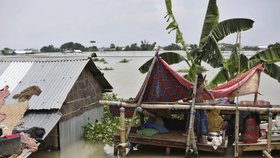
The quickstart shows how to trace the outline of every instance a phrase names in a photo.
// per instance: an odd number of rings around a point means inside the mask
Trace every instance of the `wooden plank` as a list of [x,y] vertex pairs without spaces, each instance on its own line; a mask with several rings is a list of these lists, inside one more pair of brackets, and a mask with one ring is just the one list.
[[[148,137],[134,133],[130,133],[128,139],[129,142],[133,144],[149,145],[163,147],[172,148],[185,149],[186,145],[185,143],[186,137],[181,135],[183,131],[170,131],[167,133],[154,135],[153,137]],[[210,144],[203,144],[197,143],[197,149],[201,151],[215,152],[218,153],[224,153],[227,148],[227,143],[224,143],[215,150],[213,148]],[[120,138],[119,133],[115,133],[114,136],[114,144],[118,144],[119,138]]]

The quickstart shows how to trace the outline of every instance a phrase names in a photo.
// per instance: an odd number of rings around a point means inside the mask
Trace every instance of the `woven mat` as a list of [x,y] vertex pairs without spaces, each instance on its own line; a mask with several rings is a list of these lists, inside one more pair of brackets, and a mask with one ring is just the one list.
[[0,125],[4,125],[8,127],[8,129],[6,129],[3,131],[3,135],[8,135],[12,134],[12,130],[17,126],[22,124],[23,123],[24,113],[27,111],[28,107],[28,102],[24,102],[20,103],[8,105],[4,105],[0,110],[0,113],[2,113],[6,114],[6,118],[1,122],[0,121]]

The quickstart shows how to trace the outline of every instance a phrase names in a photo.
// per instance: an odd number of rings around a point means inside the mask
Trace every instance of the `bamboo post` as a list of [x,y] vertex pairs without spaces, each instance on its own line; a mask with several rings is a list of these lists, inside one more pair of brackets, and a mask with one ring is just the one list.
[[126,157],[126,146],[124,145],[123,144],[127,143],[126,142],[125,126],[125,109],[126,108],[122,107],[120,109],[120,142],[122,145],[120,145],[121,147],[121,155],[122,157]]
[[[257,91],[254,95],[254,104],[255,106],[258,98],[258,93]],[[260,77],[261,73],[259,71],[258,74],[258,89],[259,87],[260,81]]]
[[271,142],[272,128],[272,117],[273,115],[270,111],[268,115],[269,116],[268,121],[268,126],[267,141],[267,151],[270,155],[271,149]]
[[194,154],[197,155],[198,155],[198,153],[195,141],[194,128],[195,111],[195,98],[197,87],[197,75],[195,81],[195,82],[193,90],[193,93],[194,97],[192,99],[192,103],[190,112],[190,116],[188,132],[186,144],[186,157],[191,151],[191,147],[190,147],[191,145],[193,149],[192,149]]
[[131,129],[132,124],[137,113],[137,112],[142,111],[142,108],[140,107],[136,107],[138,108],[135,108],[131,121],[131,122],[127,130],[126,137],[127,140]]
[[263,156],[265,156],[267,158],[273,158],[268,151],[264,150],[263,151]]
[[[237,97],[236,111],[235,114],[235,148],[234,157],[238,157],[239,151],[239,143],[238,145],[239,141],[239,117],[240,113],[239,115],[238,105],[239,103],[238,96]],[[237,36],[236,42],[238,45],[238,77],[240,73],[240,55],[241,39],[241,33],[239,32],[238,31]],[[237,92],[237,94],[239,93],[239,89]],[[239,82],[238,80],[238,84],[239,86]]]
[[[234,157],[238,157],[239,151],[239,112],[238,108],[236,108],[235,117],[235,150]],[[235,105],[238,106],[238,105],[239,104]]]
[[[143,88],[139,98],[137,102],[137,106],[136,107],[139,107],[141,104],[143,97],[145,91],[150,77],[152,69],[154,66],[158,56],[158,50],[157,50],[152,62],[151,66],[150,67],[144,82]],[[134,119],[137,113],[137,108],[134,111],[131,121],[128,127],[126,138],[128,138],[132,125]],[[143,114],[140,115],[140,120],[142,126],[144,123],[144,119]]]

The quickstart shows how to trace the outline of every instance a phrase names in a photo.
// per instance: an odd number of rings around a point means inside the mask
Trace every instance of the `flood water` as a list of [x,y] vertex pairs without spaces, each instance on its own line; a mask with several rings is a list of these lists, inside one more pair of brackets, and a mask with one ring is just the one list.
[[[103,58],[109,63],[105,64],[96,61],[96,65],[101,68],[112,68],[115,70],[107,71],[103,71],[106,79],[108,80],[113,87],[113,92],[117,94],[118,97],[127,99],[136,96],[145,78],[146,74],[142,74],[137,70],[144,62],[153,57],[155,51],[147,51],[145,52],[98,52],[97,54],[99,58]],[[31,154],[30,157],[35,158],[115,158],[119,156],[113,156],[113,150],[112,146],[104,144],[93,144],[85,142],[82,140],[67,146],[66,148],[60,151],[41,151]],[[261,93],[258,98],[270,101],[274,105],[279,105],[280,101],[280,85],[277,81],[270,78],[262,72],[259,92]],[[171,156],[165,156],[165,149],[155,147],[145,146],[140,148],[136,151],[130,151],[127,157],[136,158],[152,157],[155,158],[180,158],[184,157],[184,150],[175,149],[171,149]],[[227,152],[223,154],[217,154],[206,152],[199,152],[199,157],[211,158],[218,157],[233,157],[233,149],[229,148]],[[215,75],[218,70],[210,68],[208,65],[204,65],[208,70],[206,79],[209,80]],[[253,158],[262,156],[261,152],[244,152],[244,157],[249,157]],[[185,64],[184,63],[171,66],[176,70],[184,68]],[[253,100],[254,96],[250,95],[245,97],[240,97],[239,100]],[[279,151],[273,151],[273,157],[280,157]],[[119,62],[124,59],[128,59],[129,63],[121,63]],[[245,52],[245,54],[249,56],[255,52]]]

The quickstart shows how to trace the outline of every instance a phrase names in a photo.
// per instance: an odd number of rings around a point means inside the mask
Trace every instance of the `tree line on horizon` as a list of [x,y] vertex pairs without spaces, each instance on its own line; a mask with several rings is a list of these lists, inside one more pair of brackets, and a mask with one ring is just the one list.
[[[66,52],[64,51],[72,52],[75,50],[79,50],[83,52],[92,51],[101,51],[99,50],[108,51],[149,51],[154,50],[156,46],[156,41],[151,44],[147,41],[145,40],[140,42],[142,43],[139,45],[136,43],[131,44],[124,47],[120,46],[117,46],[113,43],[111,43],[109,47],[105,48],[98,48],[95,46],[86,47],[79,43],[69,42],[63,44],[59,47],[55,47],[55,46],[51,44],[47,46],[43,46],[39,51],[42,52]],[[183,49],[179,44],[171,43],[170,45],[164,46],[158,46],[158,49],[169,50],[183,50]],[[221,51],[228,51],[232,50],[235,46],[234,44],[224,43],[219,43]],[[245,46],[241,48],[244,50],[258,51],[261,49],[257,46]],[[0,52],[4,55],[7,55],[14,51],[14,49],[9,48],[5,48]],[[198,48],[198,44],[189,44],[187,49],[193,50]],[[277,43],[268,45],[268,49],[269,48],[276,46],[280,47],[280,42],[275,42]],[[23,49],[26,51],[30,50],[34,51],[34,49]],[[35,52],[38,52],[38,50],[35,50]],[[94,43],[96,42],[92,42],[90,43]]]

